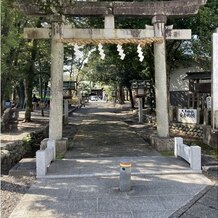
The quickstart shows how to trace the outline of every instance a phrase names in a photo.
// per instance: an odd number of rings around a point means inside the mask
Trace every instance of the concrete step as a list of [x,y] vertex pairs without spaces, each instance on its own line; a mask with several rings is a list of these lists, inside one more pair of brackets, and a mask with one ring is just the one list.
[[24,158],[20,160],[14,167],[10,169],[9,174],[11,176],[17,177],[22,176],[36,176],[36,159],[34,158]]

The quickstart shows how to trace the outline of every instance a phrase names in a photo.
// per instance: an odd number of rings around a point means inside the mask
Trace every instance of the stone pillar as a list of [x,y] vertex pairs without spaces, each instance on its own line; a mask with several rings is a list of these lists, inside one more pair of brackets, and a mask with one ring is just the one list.
[[156,106],[157,126],[157,132],[159,137],[168,137],[169,135],[169,128],[168,111],[168,107],[167,86],[167,81],[166,66],[165,35],[165,30],[166,16],[161,15],[157,15],[152,18],[152,23],[154,27],[154,33],[155,37],[163,37],[163,42],[161,43],[154,43],[154,53],[155,75],[155,82],[156,102]]
[[211,110],[212,115],[212,119],[213,129],[218,129],[218,27],[212,37],[213,49],[213,58],[212,75],[212,112]]
[[62,127],[63,111],[63,65],[64,53],[63,44],[64,43],[56,41],[62,38],[63,30],[63,17],[58,15],[54,15],[52,19],[52,29],[51,56],[51,77],[50,110],[49,131],[49,140],[58,140],[62,139],[62,131],[63,125]]
[[107,29],[114,29],[115,28],[114,17],[113,15],[108,15],[106,16],[105,17],[104,24],[104,28]]

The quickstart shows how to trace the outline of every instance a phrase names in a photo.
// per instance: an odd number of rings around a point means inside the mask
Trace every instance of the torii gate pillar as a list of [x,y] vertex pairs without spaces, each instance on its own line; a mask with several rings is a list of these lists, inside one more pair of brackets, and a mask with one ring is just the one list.
[[[50,102],[50,106],[49,135],[48,146],[53,146],[56,152],[56,145],[58,140],[62,140],[63,118],[63,66],[64,52],[63,43],[58,41],[57,40],[61,39],[63,34],[63,24],[64,20],[63,16],[59,15],[53,15],[52,19],[51,46],[51,84],[50,97],[51,95]],[[56,155],[55,151],[54,156]]]
[[156,107],[157,127],[157,132],[159,137],[168,137],[169,135],[169,129],[168,110],[168,106],[167,87],[167,83],[166,64],[166,60],[165,39],[165,30],[166,16],[161,15],[157,15],[152,18],[152,23],[154,27],[154,33],[155,37],[163,37],[163,40],[164,39],[162,43],[154,43],[154,52],[155,74],[155,85],[156,103]]

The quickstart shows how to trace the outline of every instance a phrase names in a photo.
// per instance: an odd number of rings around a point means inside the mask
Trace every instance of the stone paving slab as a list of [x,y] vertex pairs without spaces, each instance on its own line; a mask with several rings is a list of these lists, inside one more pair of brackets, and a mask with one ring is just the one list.
[[14,167],[9,170],[9,175],[12,176],[36,176],[36,159],[34,158],[24,158],[18,162]]
[[104,175],[119,175],[119,170],[120,170],[119,166],[120,162],[125,161],[123,162],[130,161],[132,164],[132,175],[139,174],[166,174],[191,173],[195,172],[196,173],[201,173],[201,171],[195,171],[191,170],[189,164],[183,160],[179,158],[171,157],[155,156],[133,157],[128,157],[122,156],[124,157],[118,157],[96,158],[73,159],[69,159],[57,160],[52,163],[48,169],[48,172],[45,178],[78,177],[84,177]]
[[112,120],[116,118],[111,118],[111,116],[96,119],[96,117],[91,117],[84,119],[81,124],[79,129],[72,142],[70,142],[69,149],[65,155],[65,158],[69,159],[76,158],[106,157],[115,156],[120,156],[124,155],[129,156],[156,156],[160,154],[146,142],[145,142],[143,138],[138,136],[135,131],[131,130],[125,122],[117,120]]
[[[9,218],[27,218],[44,217],[48,218],[77,217],[110,217],[114,218],[123,217],[139,218],[150,217],[164,218],[168,217],[181,207],[187,203],[197,194],[207,186],[212,185],[211,181],[201,174],[190,174],[186,175],[178,174],[172,175],[148,175],[132,176],[132,189],[128,192],[120,192],[118,188],[119,180],[119,176],[106,176],[60,179],[42,179],[37,181],[24,196]],[[189,211],[190,215],[193,212]]]

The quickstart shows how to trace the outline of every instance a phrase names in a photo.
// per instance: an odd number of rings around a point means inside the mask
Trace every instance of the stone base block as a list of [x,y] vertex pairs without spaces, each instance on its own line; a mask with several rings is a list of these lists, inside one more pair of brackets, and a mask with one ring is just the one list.
[[[59,140],[56,140],[55,145],[56,143],[56,157],[57,155],[61,155],[65,154],[66,150],[67,152],[68,144],[68,138],[63,138]],[[46,138],[42,140],[40,146],[40,150],[45,150],[47,146],[47,141],[48,143],[49,138]]]
[[215,148],[218,148],[218,129],[213,130],[211,127],[212,126],[205,126],[203,129],[203,141],[204,143],[209,145]]
[[56,143],[56,155],[61,155],[65,154],[66,150],[67,152],[68,144],[68,139],[66,138],[62,138],[64,139],[57,140]]
[[158,151],[173,151],[174,149],[174,138],[168,138],[170,137],[164,138],[156,136],[151,136],[150,141],[151,145]]

